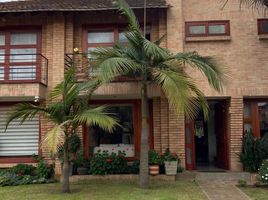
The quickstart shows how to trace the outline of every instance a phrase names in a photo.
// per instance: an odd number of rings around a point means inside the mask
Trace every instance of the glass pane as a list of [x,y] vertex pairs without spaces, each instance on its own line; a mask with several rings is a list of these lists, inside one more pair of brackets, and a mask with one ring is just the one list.
[[206,33],[206,29],[205,25],[195,25],[197,26],[194,25],[192,26],[190,26],[189,29],[189,33],[192,34],[205,34]]
[[4,66],[0,66],[0,80],[4,80]]
[[93,135],[91,141],[88,142],[92,143],[88,146],[94,146],[93,151],[94,153],[106,151],[111,154],[112,153],[118,153],[118,151],[124,152],[126,153],[126,157],[133,157],[135,156],[134,141],[134,137],[133,110],[133,106],[129,105],[120,105],[116,106],[113,106],[109,107],[109,112],[114,113],[116,117],[119,121],[120,126],[122,127],[116,127],[113,131],[112,133],[107,132],[99,127],[95,126],[92,131],[90,131]]
[[4,49],[0,49],[0,63],[4,63],[5,61],[5,56],[4,53],[5,55],[5,50]]
[[188,165],[192,164],[192,159],[191,152],[192,152],[190,148],[188,148],[186,149],[187,159],[187,163]]
[[268,131],[268,102],[261,102],[257,104],[258,108],[259,116],[260,132],[260,136],[263,137]]
[[94,44],[97,43],[113,43],[114,41],[114,33],[112,32],[89,32],[88,35],[88,43]]
[[252,125],[248,123],[245,123],[244,126],[244,132],[252,132]]
[[1,46],[5,45],[5,35],[0,35],[0,44]]
[[37,44],[37,34],[35,33],[11,33],[11,45],[33,45]]
[[32,80],[36,79],[36,66],[10,66],[10,69],[9,74],[10,72],[9,79],[12,80]]
[[244,118],[249,118],[251,115],[250,103],[244,103]]
[[[34,48],[26,48],[24,49],[11,49],[10,52],[11,56],[10,54],[10,62],[16,63],[17,62],[36,62],[36,49]],[[19,54],[21,55],[18,55]]]
[[226,30],[225,32],[225,25],[209,25],[209,34],[225,34]]
[[191,134],[190,129],[188,126],[186,129],[186,144],[190,144],[191,142]]
[[119,43],[127,43],[128,41],[127,37],[124,35],[129,32],[120,32],[119,35]]
[[262,24],[262,30],[264,33],[268,33],[268,21],[263,21]]

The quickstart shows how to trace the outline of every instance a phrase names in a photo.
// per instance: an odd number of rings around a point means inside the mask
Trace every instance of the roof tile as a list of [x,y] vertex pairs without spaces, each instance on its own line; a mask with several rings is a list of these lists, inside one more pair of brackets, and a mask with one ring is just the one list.
[[[115,9],[112,3],[114,0],[18,0],[20,1],[2,2],[0,4],[0,12],[4,13],[9,12],[23,12],[44,11],[83,11],[98,10],[102,10]],[[147,0],[147,8],[166,8],[167,5],[165,0]],[[144,0],[127,0],[131,7],[136,8],[142,8],[144,4]]]

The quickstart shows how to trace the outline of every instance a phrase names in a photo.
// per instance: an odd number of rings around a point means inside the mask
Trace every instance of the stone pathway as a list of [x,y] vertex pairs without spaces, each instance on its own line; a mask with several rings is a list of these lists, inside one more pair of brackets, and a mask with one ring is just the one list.
[[232,181],[212,180],[197,180],[197,182],[202,190],[208,198],[210,200],[250,200],[250,198],[248,196],[235,186],[235,185],[237,182]]

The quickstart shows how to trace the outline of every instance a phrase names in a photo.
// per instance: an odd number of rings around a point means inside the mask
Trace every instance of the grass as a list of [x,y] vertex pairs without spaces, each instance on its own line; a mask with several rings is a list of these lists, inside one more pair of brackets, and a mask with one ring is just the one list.
[[254,187],[241,187],[240,189],[244,192],[253,200],[267,200],[268,198],[268,188]]
[[89,181],[85,182],[73,183],[71,186],[72,194],[60,194],[60,184],[32,185],[5,187],[0,188],[0,199],[11,200],[30,200],[34,199],[43,200],[80,200],[84,199],[97,200],[205,200],[206,198],[199,188],[195,182],[183,181],[174,182],[160,181],[156,181],[152,183],[148,189],[140,189],[135,182],[123,181]]

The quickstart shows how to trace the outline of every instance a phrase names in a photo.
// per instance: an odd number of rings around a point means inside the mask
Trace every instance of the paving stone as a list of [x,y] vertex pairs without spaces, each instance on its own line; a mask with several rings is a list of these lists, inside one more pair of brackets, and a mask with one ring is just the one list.
[[234,185],[237,183],[233,181],[213,180],[197,180],[197,182],[204,193],[205,193],[209,200],[250,200],[250,198],[238,188]]

